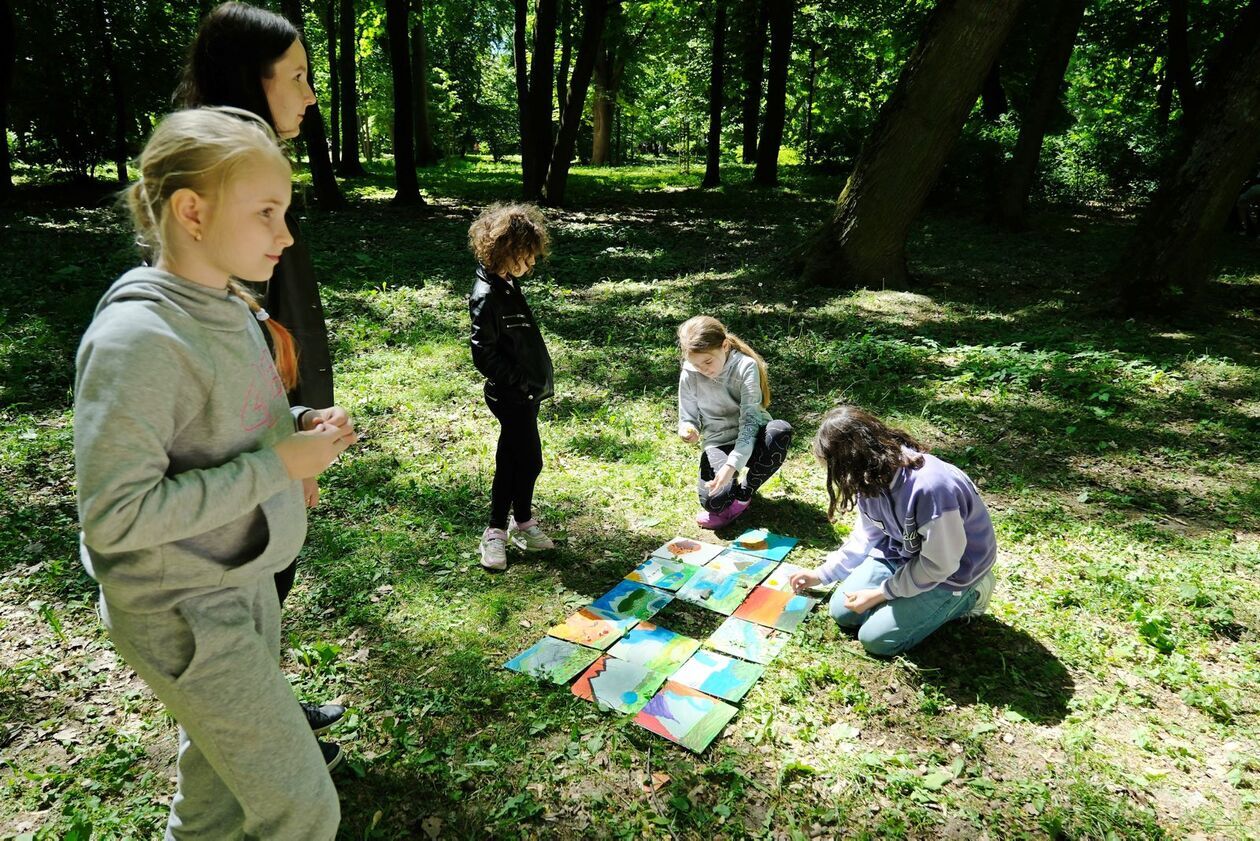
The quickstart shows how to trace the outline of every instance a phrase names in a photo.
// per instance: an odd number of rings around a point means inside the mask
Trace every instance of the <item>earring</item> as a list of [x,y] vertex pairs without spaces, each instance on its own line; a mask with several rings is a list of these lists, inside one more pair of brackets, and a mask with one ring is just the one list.
[[201,232],[196,232],[194,235],[194,239],[199,242],[202,241],[202,236]]

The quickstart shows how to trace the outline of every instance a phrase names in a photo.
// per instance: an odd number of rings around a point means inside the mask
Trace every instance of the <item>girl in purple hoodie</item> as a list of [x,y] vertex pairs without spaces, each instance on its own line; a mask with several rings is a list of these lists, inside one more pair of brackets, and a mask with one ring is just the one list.
[[996,540],[989,514],[971,479],[958,468],[931,455],[908,433],[888,426],[869,413],[852,406],[838,406],[825,416],[811,446],[815,456],[826,468],[830,519],[838,509],[856,508],[856,521],[848,540],[816,569],[798,573],[792,580],[795,591],[843,580],[830,602],[830,615],[843,627],[858,628],[858,639],[871,654],[892,656],[912,648],[946,622],[964,616],[983,615],[993,589]]

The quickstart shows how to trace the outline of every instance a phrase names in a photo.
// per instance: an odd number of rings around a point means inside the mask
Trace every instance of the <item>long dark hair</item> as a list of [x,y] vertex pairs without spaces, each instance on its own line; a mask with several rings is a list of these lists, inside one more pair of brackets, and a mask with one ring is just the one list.
[[239,2],[224,2],[203,18],[196,37],[190,46],[182,78],[173,98],[178,107],[229,106],[244,109],[260,116],[275,128],[275,122],[267,102],[262,80],[272,76],[275,63],[300,36],[296,27],[285,18],[270,11]]
[[[918,453],[926,452],[926,448],[908,433],[888,426],[875,416],[855,406],[841,404],[826,414],[812,442],[812,452],[827,469],[826,481],[829,500],[828,518],[833,518],[837,509],[848,509],[853,505],[857,496],[876,496],[888,488],[899,469],[906,467],[916,469],[923,466],[924,460]],[[916,454],[907,454],[902,447],[912,450]]]

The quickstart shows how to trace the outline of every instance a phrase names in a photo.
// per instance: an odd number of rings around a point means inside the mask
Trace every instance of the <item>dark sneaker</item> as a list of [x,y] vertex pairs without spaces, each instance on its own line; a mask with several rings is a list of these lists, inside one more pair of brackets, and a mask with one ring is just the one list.
[[323,755],[327,768],[330,772],[340,764],[343,758],[343,750],[339,744],[328,742],[318,741],[317,743]]
[[322,733],[343,717],[346,710],[344,706],[337,704],[314,705],[303,702],[299,702],[313,733],[318,734]]

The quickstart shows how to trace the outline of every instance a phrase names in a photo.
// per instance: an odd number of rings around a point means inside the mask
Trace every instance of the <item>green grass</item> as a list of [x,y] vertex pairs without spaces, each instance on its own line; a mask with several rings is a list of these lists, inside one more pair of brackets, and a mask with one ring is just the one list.
[[[541,415],[546,465],[537,494],[541,518],[563,538],[556,551],[489,578],[475,564],[496,431],[466,351],[467,225],[479,204],[516,195],[519,172],[509,164],[463,163],[422,173],[429,208],[393,209],[387,170],[349,185],[355,208],[338,214],[307,213],[304,225],[324,288],[342,402],[365,434],[362,444],[327,474],[286,617],[287,671],[304,698],[344,698],[353,711],[337,732],[350,758],[338,775],[345,838],[478,837],[860,837],[1251,838],[1260,834],[1260,624],[1260,253],[1229,237],[1207,302],[1174,325],[1115,321],[1099,311],[1093,280],[1126,241],[1128,222],[1104,213],[1048,209],[1030,234],[1000,235],[970,219],[930,213],[912,236],[913,291],[836,292],[799,286],[784,270],[784,255],[834,199],[835,179],[788,170],[782,191],[754,191],[746,168],[730,167],[724,189],[697,191],[698,176],[666,168],[573,171],[570,208],[554,213],[555,251],[528,290],[557,362],[557,396]],[[777,412],[799,431],[788,464],[754,505],[747,521],[801,537],[796,562],[815,563],[846,531],[825,521],[825,489],[806,447],[818,417],[840,398],[858,402],[908,428],[976,478],[994,514],[1002,554],[990,617],[946,628],[904,658],[873,661],[819,609],[750,694],[727,732],[699,759],[566,693],[502,670],[499,665],[572,610],[608,589],[649,549],[677,533],[693,534],[695,452],[674,437],[675,325],[699,311],[720,316],[768,358]],[[94,588],[78,566],[70,404],[74,347],[100,293],[132,260],[128,237],[109,206],[64,207],[66,195],[37,193],[0,211],[6,287],[0,309],[0,837],[153,837],[172,789],[174,725],[112,650],[94,613]]]

